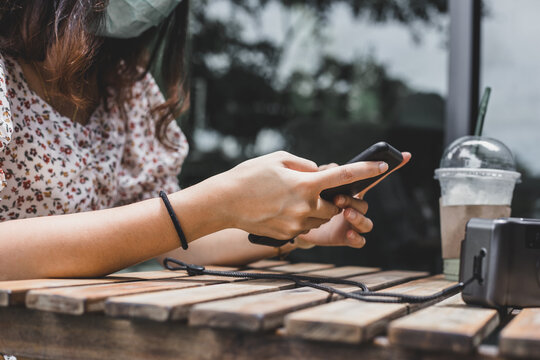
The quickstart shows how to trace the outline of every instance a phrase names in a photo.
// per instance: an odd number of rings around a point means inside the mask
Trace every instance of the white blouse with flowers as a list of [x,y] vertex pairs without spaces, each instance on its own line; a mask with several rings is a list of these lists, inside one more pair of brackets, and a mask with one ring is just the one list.
[[172,121],[167,130],[167,137],[179,146],[176,150],[165,147],[155,138],[155,121],[150,111],[154,106],[163,102],[164,98],[151,75],[134,84],[132,96],[127,108],[127,119],[121,115],[117,106],[111,101],[107,110],[104,104],[99,105],[85,126],[74,122],[60,114],[30,89],[17,62],[12,58],[0,55],[0,221],[23,218],[78,212],[108,208],[156,196],[161,189],[169,193],[179,190],[177,176],[188,150],[186,138],[176,123]]

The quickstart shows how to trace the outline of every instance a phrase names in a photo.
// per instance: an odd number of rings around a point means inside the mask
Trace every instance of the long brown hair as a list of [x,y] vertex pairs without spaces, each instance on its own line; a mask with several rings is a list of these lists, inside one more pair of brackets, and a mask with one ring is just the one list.
[[77,94],[90,75],[96,74],[102,102],[107,100],[107,88],[114,88],[119,104],[124,104],[130,95],[129,88],[152,69],[162,81],[166,94],[166,101],[151,110],[159,117],[156,123],[156,136],[164,144],[171,145],[167,140],[165,130],[170,122],[189,107],[189,93],[184,62],[189,6],[188,0],[183,0],[165,21],[133,39],[115,39],[96,36],[92,30],[102,21],[108,0],[2,0],[0,6],[0,52],[27,61],[43,62],[51,78],[48,82],[51,94],[69,101],[80,108],[87,105],[87,99]]

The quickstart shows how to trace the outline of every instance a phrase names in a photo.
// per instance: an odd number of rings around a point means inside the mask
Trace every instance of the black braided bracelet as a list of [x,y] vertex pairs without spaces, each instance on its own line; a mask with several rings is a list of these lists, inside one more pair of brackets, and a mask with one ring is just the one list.
[[160,191],[159,195],[163,201],[165,205],[170,216],[177,233],[180,240],[181,245],[184,250],[188,250],[188,244],[184,233],[181,227],[178,219],[168,199],[167,195],[164,191]]

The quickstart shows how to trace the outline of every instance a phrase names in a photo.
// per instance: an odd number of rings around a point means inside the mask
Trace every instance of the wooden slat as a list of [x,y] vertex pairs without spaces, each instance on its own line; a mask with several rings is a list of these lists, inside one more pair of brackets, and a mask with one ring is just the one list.
[[459,306],[466,305],[462,298],[461,293],[459,293],[434,304],[432,305],[435,306]]
[[187,271],[178,271],[160,270],[155,271],[133,272],[120,273],[116,273],[109,275],[110,277],[119,278],[137,279],[144,280],[168,279],[173,278],[184,277],[188,276]]
[[294,287],[294,283],[287,281],[265,280],[249,280],[243,282],[213,285],[209,287],[196,288],[155,292],[150,294],[143,294],[131,296],[113,297],[107,300],[105,306],[105,314],[112,316],[132,317],[139,318],[145,318],[157,321],[176,320],[181,320],[186,318],[189,310],[194,304],[245,295],[263,293],[285,289]]
[[370,339],[384,331],[390,320],[406,314],[407,310],[407,304],[393,304],[362,302],[353,299],[347,299],[342,301],[338,301],[295,312],[288,315],[285,319],[286,335],[314,340],[353,343],[359,343]]
[[365,274],[378,272],[382,269],[378,268],[372,267],[348,266],[343,266],[339,267],[326,269],[307,272],[301,274],[306,276],[327,277],[344,278]]
[[219,283],[226,283],[239,282],[247,280],[247,278],[230,277],[217,275],[196,275],[192,276],[176,278],[175,280],[180,281],[186,281],[191,282],[196,281],[196,282]]
[[[257,331],[275,328],[282,324],[283,318],[287,313],[326,302],[329,298],[329,294],[321,290],[303,287],[269,294],[247,296],[226,300],[211,302],[194,306],[189,316],[189,325],[201,325],[226,328],[232,328],[250,331]],[[357,276],[369,287],[383,287],[410,279],[418,276],[419,272],[401,272],[393,271],[378,277],[367,275]],[[346,285],[331,285],[347,292],[358,291],[358,287]]]
[[476,353],[456,356],[456,354],[440,352],[422,352],[388,346],[388,342],[378,341],[363,345],[295,340],[276,335],[272,332],[262,334],[215,329],[191,327],[175,322],[132,321],[104,316],[75,316],[37,311],[20,307],[4,308],[0,307],[0,352],[38,359],[91,360],[116,359],[143,360],[207,360],[211,359],[238,360],[316,360],[345,359],[456,360],[499,360],[492,348],[486,353],[486,346],[482,345]]
[[[110,275],[111,277],[120,278],[125,278],[145,280],[167,279],[174,278],[184,278],[189,276],[187,271],[181,270],[177,270],[173,271],[164,269],[165,270],[147,271],[137,272],[119,273],[115,273]],[[239,269],[236,267],[230,267],[210,265],[206,265],[205,269],[209,270],[226,271],[234,271]],[[194,279],[197,281],[211,281],[220,280],[220,279],[205,277],[206,278]],[[193,281],[193,277],[188,280]]]
[[63,288],[33,290],[28,293],[26,299],[26,307],[46,311],[80,315],[89,312],[103,311],[106,298],[116,296],[150,292],[171,289],[178,289],[192,287],[201,286],[205,283],[199,282],[178,281],[172,279],[166,280],[128,282],[116,284],[109,284]]
[[525,308],[501,331],[499,343],[500,353],[507,356],[527,358],[540,358],[540,308]]
[[289,264],[267,268],[270,270],[278,272],[293,273],[303,273],[318,270],[327,269],[335,266],[331,264],[329,264],[303,262],[301,263]]
[[404,347],[417,349],[468,353],[474,350],[497,326],[499,322],[499,317],[496,310],[460,304],[461,295],[459,294],[438,306],[432,306],[414,313],[410,315],[393,321],[390,325],[388,331],[388,337],[391,344]]
[[[436,294],[436,293],[452,286],[456,284],[456,282],[450,281],[445,279],[443,274],[438,275],[394,286],[387,289],[383,292],[389,292],[409,295],[422,296],[428,296]],[[444,300],[441,298],[440,298],[426,302],[408,304],[408,312],[412,312]]]
[[[285,321],[287,335],[315,340],[355,343],[363,342],[384,331],[388,323],[392,320],[407,313],[410,306],[406,304],[396,304],[364,302],[352,299],[345,300],[314,307],[293,313],[287,316]],[[454,284],[447,281],[441,282],[440,277],[431,277],[401,284],[381,291],[385,292],[406,293],[412,295],[430,295]],[[369,283],[365,283],[372,289]]]
[[289,262],[284,260],[276,260],[264,259],[248,264],[246,267],[250,269],[262,269],[272,267],[280,266],[284,265],[289,264]]
[[244,272],[258,274],[284,274],[283,272],[279,272],[273,271],[269,269],[244,269],[238,271]]
[[[266,330],[276,328],[280,325],[285,314],[291,311],[319,304],[324,302],[329,298],[329,294],[323,291],[311,288],[302,287],[294,289],[281,291],[270,294],[265,294],[245,296],[228,300],[216,301],[205,304],[199,304],[193,307],[189,315],[189,324],[197,327],[201,325],[222,328],[231,328],[249,331],[255,331]],[[343,285],[338,285],[337,288],[343,288]],[[349,285],[347,288],[352,289]]]
[[424,277],[430,275],[426,272],[408,271],[388,270],[390,271],[385,271],[371,274],[361,275],[348,278],[347,279],[361,282],[368,286],[371,291],[375,291],[399,284],[408,281],[419,278]]
[[7,306],[24,304],[27,292],[34,289],[52,288],[84,285],[103,284],[125,281],[130,279],[125,279],[110,277],[106,278],[92,279],[34,279],[24,280],[4,281],[0,281],[0,306]]

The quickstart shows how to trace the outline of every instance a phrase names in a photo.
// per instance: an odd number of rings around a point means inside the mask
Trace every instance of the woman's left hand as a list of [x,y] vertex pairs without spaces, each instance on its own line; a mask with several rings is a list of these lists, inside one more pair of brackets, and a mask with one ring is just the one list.
[[371,220],[365,216],[368,208],[367,202],[361,199],[341,195],[336,197],[334,204],[344,210],[319,228],[313,229],[308,233],[297,237],[301,242],[315,245],[328,246],[337,246],[342,245],[360,248],[365,245],[365,239],[361,234],[369,232],[373,228],[373,224]]
[[[365,238],[362,234],[372,231],[373,223],[366,215],[368,208],[367,202],[362,199],[365,193],[363,192],[354,197],[342,195],[334,197],[334,204],[342,210],[341,213],[335,216],[329,221],[318,228],[313,229],[306,234],[297,236],[302,248],[307,245],[334,246],[338,246],[342,245],[351,247],[360,248],[364,246],[366,242]],[[391,173],[406,164],[411,159],[411,153],[403,153],[403,162],[379,180],[378,182]],[[330,164],[319,167],[319,171],[327,168],[337,166],[337,164]]]

